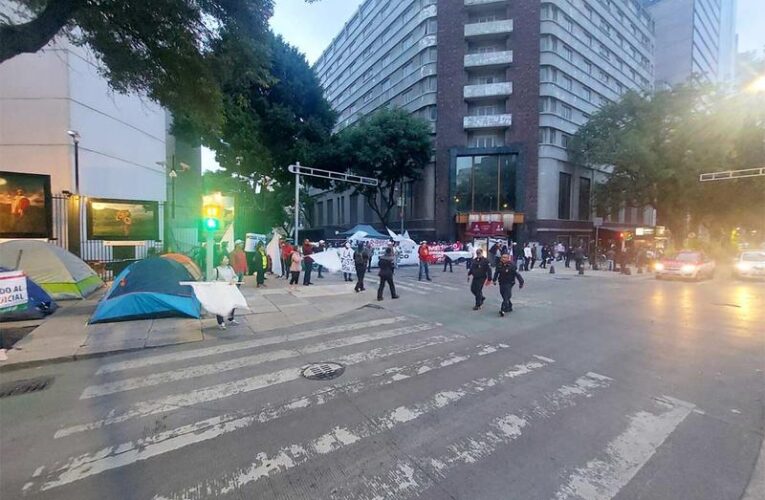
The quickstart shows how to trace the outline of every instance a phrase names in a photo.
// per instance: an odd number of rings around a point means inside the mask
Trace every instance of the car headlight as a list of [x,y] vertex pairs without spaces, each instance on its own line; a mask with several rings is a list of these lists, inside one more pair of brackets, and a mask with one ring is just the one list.
[[659,262],[654,265],[654,270],[657,271],[663,271],[665,267],[663,263],[662,263]]
[[751,263],[741,261],[736,264],[736,268],[740,271],[745,272],[751,270],[753,266],[752,265]]
[[686,264],[681,267],[681,272],[684,274],[691,274],[695,272],[697,268],[695,265],[687,264]]

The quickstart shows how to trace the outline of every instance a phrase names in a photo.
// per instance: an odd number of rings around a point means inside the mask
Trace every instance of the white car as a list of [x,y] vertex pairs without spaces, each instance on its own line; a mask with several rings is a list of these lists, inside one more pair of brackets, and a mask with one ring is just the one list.
[[713,279],[716,268],[716,262],[701,252],[695,251],[682,251],[673,257],[666,257],[662,259],[654,265],[655,275],[656,279],[673,278],[695,280],[704,278]]
[[752,250],[752,251],[743,251],[735,261],[734,265],[733,274],[735,278],[765,278],[765,251]]

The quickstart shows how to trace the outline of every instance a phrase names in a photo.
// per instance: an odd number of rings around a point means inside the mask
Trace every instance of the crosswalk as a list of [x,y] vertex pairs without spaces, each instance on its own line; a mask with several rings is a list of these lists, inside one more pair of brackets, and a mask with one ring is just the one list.
[[[508,341],[480,341],[435,322],[370,310],[324,327],[154,355],[142,355],[103,363],[73,403],[74,409],[50,438],[50,463],[36,464],[21,492],[26,497],[58,498],[62,493],[79,498],[104,498],[92,493],[118,476],[135,482],[143,464],[159,467],[167,480],[140,493],[135,497],[160,499],[237,498],[306,498],[363,499],[414,498],[443,487],[446,482],[491,464],[495,455],[509,452],[526,440],[540,440],[538,449],[549,450],[544,428],[580,417],[578,412],[607,408],[620,414],[623,425],[590,436],[570,435],[570,439],[596,438],[600,450],[590,456],[563,454],[545,465],[555,479],[555,488],[507,498],[612,499],[627,485],[695,408],[693,404],[663,394],[644,400],[641,407],[622,406],[612,387],[620,381],[594,371],[573,372],[542,352],[523,352]],[[331,360],[347,368],[342,378],[320,382],[302,380],[299,368],[315,360]],[[203,470],[190,470],[218,443],[226,447],[225,460],[206,462]],[[341,463],[348,467],[341,480],[321,470]],[[306,477],[311,477],[311,491],[289,490]],[[514,471],[507,469],[502,474],[511,484]]]

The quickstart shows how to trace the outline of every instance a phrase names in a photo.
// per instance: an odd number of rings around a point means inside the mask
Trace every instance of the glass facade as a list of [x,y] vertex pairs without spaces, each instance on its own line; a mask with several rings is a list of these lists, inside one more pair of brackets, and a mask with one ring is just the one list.
[[559,185],[558,208],[558,219],[569,220],[571,217],[571,198],[572,178],[571,174],[560,172],[559,175]]
[[479,212],[518,211],[522,209],[519,202],[521,197],[518,191],[518,158],[516,154],[507,155],[488,155],[460,156],[456,158],[456,163],[452,178],[451,192],[453,205],[456,212]]

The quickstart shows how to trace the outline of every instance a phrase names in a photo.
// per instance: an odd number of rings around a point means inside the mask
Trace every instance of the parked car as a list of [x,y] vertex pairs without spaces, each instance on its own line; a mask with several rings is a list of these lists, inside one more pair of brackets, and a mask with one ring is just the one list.
[[765,278],[765,251],[752,250],[753,251],[742,251],[735,261],[733,271],[734,278],[742,279],[745,278]]
[[673,256],[664,257],[654,265],[655,279],[673,278],[694,280],[707,278],[710,279],[714,277],[716,266],[715,261],[707,257],[703,252],[695,251],[681,251]]

